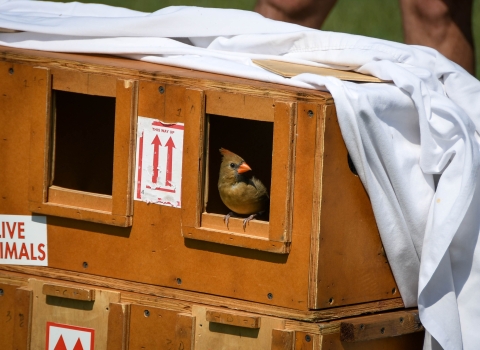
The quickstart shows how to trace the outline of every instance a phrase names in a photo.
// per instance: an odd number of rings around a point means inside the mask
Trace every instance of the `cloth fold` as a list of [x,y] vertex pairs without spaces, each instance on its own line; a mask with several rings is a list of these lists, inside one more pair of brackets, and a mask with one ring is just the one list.
[[[0,27],[24,31],[20,33],[0,34],[0,45],[48,51],[113,54],[134,59],[312,89],[328,90],[334,98],[342,134],[358,173],[370,197],[384,247],[406,307],[418,305],[422,323],[434,339],[427,338],[425,348],[433,348],[439,344],[445,349],[476,349],[480,343],[480,333],[475,329],[480,322],[480,300],[476,296],[480,286],[480,257],[478,238],[480,227],[480,136],[480,83],[460,67],[432,49],[352,35],[314,30],[295,25],[269,20],[253,12],[192,7],[169,7],[150,14],[126,9],[94,4],[41,2],[20,0],[0,0]],[[255,66],[250,59],[272,59],[317,66],[359,71],[394,83],[353,83],[311,74],[302,74],[290,79],[280,77]]]

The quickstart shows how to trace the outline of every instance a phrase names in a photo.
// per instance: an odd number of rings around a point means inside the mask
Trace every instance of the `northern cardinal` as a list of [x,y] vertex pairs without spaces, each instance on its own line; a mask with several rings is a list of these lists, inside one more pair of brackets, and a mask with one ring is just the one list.
[[269,197],[266,188],[260,180],[254,177],[248,177],[245,173],[252,170],[241,157],[221,147],[220,152],[223,156],[220,168],[218,187],[222,202],[232,211],[225,216],[224,220],[228,228],[228,219],[236,214],[249,215],[243,222],[243,228],[245,229],[247,223],[268,209],[269,201]]

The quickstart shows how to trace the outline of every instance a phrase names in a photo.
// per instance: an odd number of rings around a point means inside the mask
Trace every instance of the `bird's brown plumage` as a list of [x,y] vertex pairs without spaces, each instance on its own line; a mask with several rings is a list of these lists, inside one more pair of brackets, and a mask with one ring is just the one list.
[[[243,174],[251,169],[242,158],[234,153],[225,149],[221,148],[219,152],[223,155],[220,171],[218,185],[220,196],[224,204],[234,213],[245,215],[251,215],[251,219],[247,218],[244,225],[259,213],[268,210],[269,198],[268,193],[266,188],[260,180],[254,177],[249,177]],[[226,218],[227,225],[230,214]]]

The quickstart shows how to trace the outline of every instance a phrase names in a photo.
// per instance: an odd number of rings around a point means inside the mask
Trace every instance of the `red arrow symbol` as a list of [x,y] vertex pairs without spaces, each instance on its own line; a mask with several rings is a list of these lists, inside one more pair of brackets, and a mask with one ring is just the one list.
[[172,158],[173,148],[175,148],[174,142],[173,141],[171,137],[170,136],[165,146],[168,148],[167,159],[166,181],[166,186],[172,186],[171,182],[172,178]]
[[151,144],[155,145],[154,146],[153,165],[153,170],[152,183],[156,184],[157,183],[158,175],[159,152],[161,144],[161,143],[159,138],[157,134]]

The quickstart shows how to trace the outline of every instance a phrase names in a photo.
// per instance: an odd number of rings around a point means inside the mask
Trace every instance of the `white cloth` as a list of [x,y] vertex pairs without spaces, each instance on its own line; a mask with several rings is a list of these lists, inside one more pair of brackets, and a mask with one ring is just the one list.
[[[388,259],[406,306],[418,305],[422,324],[444,349],[477,349],[480,345],[480,296],[480,256],[478,238],[480,227],[480,190],[479,186],[480,148],[480,83],[461,68],[432,49],[407,45],[353,35],[320,31],[266,19],[252,12],[191,7],[169,7],[151,14],[101,5],[73,3],[68,4],[17,0],[0,0],[0,27],[26,31],[22,33],[0,34],[0,45],[49,51],[115,54],[135,59],[313,89],[328,90],[333,95],[343,136],[360,177],[369,194]],[[288,80],[259,68],[251,62],[251,58],[266,58],[343,69],[351,69],[394,82],[390,84],[358,84],[310,74],[303,74]],[[441,174],[437,187],[434,174]]]

